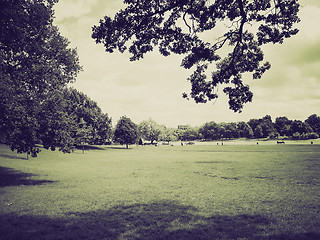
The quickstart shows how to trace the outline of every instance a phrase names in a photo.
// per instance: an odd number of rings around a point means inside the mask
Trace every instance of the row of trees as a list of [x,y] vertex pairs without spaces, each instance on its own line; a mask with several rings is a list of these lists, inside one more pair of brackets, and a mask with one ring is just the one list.
[[84,94],[72,88],[65,88],[60,91],[55,91],[46,101],[39,116],[40,122],[39,135],[39,139],[46,149],[50,147],[53,151],[57,145],[64,152],[70,152],[76,145],[93,144],[104,144],[110,139],[112,127],[111,124],[111,119],[108,115],[103,113],[96,103]]
[[[24,112],[18,115],[13,114],[6,117],[8,121],[6,122],[3,121],[0,129],[0,138],[1,142],[9,144],[12,150],[16,150],[20,153],[25,152],[35,157],[38,152],[37,144],[42,144],[44,148],[54,150],[58,147],[60,151],[66,153],[71,151],[77,146],[87,144],[104,144],[110,140],[112,132],[111,119],[108,115],[103,113],[95,101],[91,100],[89,97],[75,89],[66,87],[49,93],[44,101],[37,105],[27,107],[32,107],[36,114],[32,116],[23,116]],[[22,109],[27,106],[18,105],[14,108]],[[29,119],[29,124],[24,120]]]
[[37,145],[39,143],[43,144],[45,148],[49,148],[53,150],[58,146],[62,152],[69,152],[76,145],[83,142],[94,143],[103,143],[111,130],[111,121],[107,115],[103,114],[96,103],[83,94],[73,89],[67,88],[67,84],[74,82],[78,73],[82,70],[76,49],[69,48],[69,41],[60,34],[58,28],[53,25],[54,13],[53,7],[57,0],[39,0],[35,1],[25,0],[2,0],[0,4],[0,110],[0,141],[9,144],[12,150],[16,150],[20,153],[24,152],[36,156],[39,151]]
[[267,115],[260,119],[252,119],[247,122],[229,123],[222,123],[218,124],[214,122],[207,123],[200,127],[198,133],[198,138],[213,140],[224,138],[268,138],[273,139],[280,138],[305,139],[318,138],[320,133],[320,117],[314,114],[304,121],[298,120],[290,120],[286,117],[277,117],[273,123],[271,116]]
[[267,115],[260,119],[252,119],[247,122],[217,123],[213,121],[205,123],[200,127],[192,127],[187,125],[178,127],[177,129],[164,127],[164,125],[160,125],[151,119],[142,122],[137,125],[130,120],[130,118],[122,117],[118,122],[115,128],[113,140],[121,144],[132,144],[141,139],[148,140],[151,144],[156,141],[165,141],[167,142],[180,140],[182,141],[205,140],[231,139],[242,138],[265,138],[276,139],[280,138],[301,139],[314,139],[319,137],[320,133],[320,117],[315,114],[313,114],[304,121],[298,120],[290,120],[286,117],[277,117],[273,123],[271,116]]

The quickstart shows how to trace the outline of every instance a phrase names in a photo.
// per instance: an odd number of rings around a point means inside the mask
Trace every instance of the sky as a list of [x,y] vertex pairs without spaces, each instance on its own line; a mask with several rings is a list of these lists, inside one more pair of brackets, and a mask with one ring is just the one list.
[[61,34],[70,40],[70,47],[77,48],[83,70],[71,86],[84,93],[98,104],[104,113],[108,113],[114,126],[121,116],[126,116],[136,123],[146,120],[151,119],[168,127],[176,127],[181,124],[186,124],[196,127],[210,121],[221,122],[232,122],[247,121],[253,118],[261,118],[268,114],[274,121],[276,117],[286,116],[290,119],[304,120],[312,114],[320,115],[320,28],[316,26],[320,21],[320,0],[300,0],[301,8],[299,14],[301,22],[295,26],[300,30],[297,35],[285,40],[284,44],[278,45],[268,45],[264,47],[265,61],[269,61],[272,67],[259,80],[245,79],[254,95],[252,103],[247,103],[241,113],[235,113],[229,109],[227,98],[220,87],[218,101],[202,104],[197,104],[192,100],[182,99],[182,92],[190,92],[190,83],[186,80],[192,72],[180,67],[182,56],[176,55],[165,57],[159,54],[157,50],[148,54],[141,60],[134,62],[129,61],[130,54],[115,52],[111,54],[106,52],[101,44],[97,45],[91,37],[92,27],[99,24],[99,20],[106,15],[111,17],[124,6],[121,0],[61,0],[55,7],[55,17],[54,24],[58,26]]

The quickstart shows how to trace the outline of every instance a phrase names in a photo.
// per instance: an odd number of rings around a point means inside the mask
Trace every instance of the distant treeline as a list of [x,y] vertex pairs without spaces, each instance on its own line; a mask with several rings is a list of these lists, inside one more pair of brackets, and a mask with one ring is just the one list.
[[291,120],[286,117],[277,117],[273,123],[272,118],[268,115],[260,119],[251,119],[247,122],[216,123],[212,121],[204,124],[199,128],[195,128],[187,127],[182,131],[178,129],[179,139],[184,140],[193,140],[197,139],[214,140],[225,138],[229,139],[242,138],[262,138],[279,139],[277,138],[286,139],[315,139],[319,137],[320,131],[320,118],[315,114],[313,114],[304,121],[296,120]]
[[206,123],[200,127],[196,128],[188,126],[178,126],[177,132],[179,140],[194,140],[198,139],[209,140],[215,140],[223,138],[229,139],[244,138],[259,138],[282,139],[315,139],[319,137],[320,131],[320,117],[315,114],[313,114],[304,121],[298,120],[291,120],[286,117],[277,117],[273,123],[271,116],[267,115],[260,119],[251,119],[247,122],[217,123],[213,121]]
[[137,127],[137,134],[138,138],[152,142],[157,141],[167,141],[167,142],[180,140],[181,141],[208,140],[228,139],[249,138],[290,139],[302,140],[303,139],[315,139],[319,137],[320,131],[320,117],[315,114],[313,114],[304,121],[298,120],[291,120],[286,117],[277,117],[273,123],[271,116],[267,115],[260,119],[252,119],[246,122],[217,123],[213,121],[205,123],[200,127],[193,127],[189,125],[180,125],[176,128],[168,128],[163,125],[158,125],[155,121],[151,120],[141,122]]

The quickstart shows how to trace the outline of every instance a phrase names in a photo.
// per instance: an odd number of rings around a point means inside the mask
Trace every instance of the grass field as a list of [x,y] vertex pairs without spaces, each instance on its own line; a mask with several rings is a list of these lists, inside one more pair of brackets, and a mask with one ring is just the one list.
[[116,146],[91,149],[82,154],[80,149],[71,154],[42,150],[37,159],[25,160],[25,155],[20,155],[10,151],[8,147],[0,144],[0,239],[293,239],[320,239],[320,144],[293,144],[279,145],[271,144],[249,144],[174,146],[135,146],[127,150]]

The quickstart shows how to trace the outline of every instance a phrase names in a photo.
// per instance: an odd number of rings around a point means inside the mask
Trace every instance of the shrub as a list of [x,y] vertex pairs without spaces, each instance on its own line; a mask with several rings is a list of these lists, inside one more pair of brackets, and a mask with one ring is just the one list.
[[311,133],[303,133],[301,134],[297,132],[292,135],[292,139],[296,140],[300,140],[315,139],[319,138],[319,135],[318,134],[313,132]]
[[315,139],[319,138],[319,135],[317,133],[311,132],[313,133],[306,133],[301,135],[301,139],[306,139],[304,140],[309,139]]

